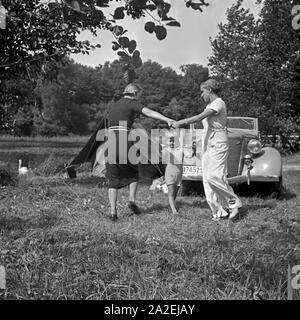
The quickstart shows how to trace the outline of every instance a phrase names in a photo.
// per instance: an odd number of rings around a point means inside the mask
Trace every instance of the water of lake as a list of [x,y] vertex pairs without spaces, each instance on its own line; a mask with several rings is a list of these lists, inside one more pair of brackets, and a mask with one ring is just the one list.
[[18,167],[18,162],[20,158],[23,164],[29,164],[29,167],[33,169],[35,168],[44,161],[52,154],[60,155],[65,158],[72,160],[80,151],[85,144],[86,143],[70,142],[39,141],[16,141],[0,140],[0,163],[3,163],[9,166],[12,170],[16,170]]

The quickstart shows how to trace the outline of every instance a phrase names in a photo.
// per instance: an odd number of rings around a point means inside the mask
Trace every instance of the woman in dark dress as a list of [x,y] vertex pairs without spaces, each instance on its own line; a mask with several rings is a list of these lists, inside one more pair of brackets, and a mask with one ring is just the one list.
[[111,214],[110,218],[114,221],[118,219],[116,207],[118,193],[118,189],[129,185],[129,202],[128,206],[132,213],[139,214],[140,212],[135,202],[136,193],[138,184],[139,176],[138,165],[131,162],[128,156],[128,153],[134,142],[128,141],[128,136],[135,118],[138,114],[142,114],[148,117],[166,122],[170,127],[174,121],[172,119],[168,118],[157,112],[141,105],[138,101],[142,93],[142,89],[138,84],[130,83],[125,89],[123,93],[124,97],[119,100],[111,106],[108,116],[108,161],[106,162],[106,166],[109,188],[109,199],[111,210]]

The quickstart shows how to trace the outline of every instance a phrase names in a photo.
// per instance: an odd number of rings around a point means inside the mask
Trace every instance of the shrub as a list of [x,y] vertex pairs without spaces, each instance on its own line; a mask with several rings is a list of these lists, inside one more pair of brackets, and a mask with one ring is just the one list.
[[60,153],[51,153],[47,159],[43,162],[34,170],[36,174],[44,175],[45,176],[49,176],[57,174],[63,172],[65,167],[65,164],[69,162],[70,160],[70,156],[68,155],[64,155]]

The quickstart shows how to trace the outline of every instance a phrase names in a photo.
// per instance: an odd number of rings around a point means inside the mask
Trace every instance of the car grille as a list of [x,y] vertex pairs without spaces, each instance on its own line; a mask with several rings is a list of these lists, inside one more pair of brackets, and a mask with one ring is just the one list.
[[242,145],[242,140],[239,138],[229,138],[229,149],[228,162],[227,160],[228,166],[228,177],[232,177],[238,175],[238,172],[240,160]]

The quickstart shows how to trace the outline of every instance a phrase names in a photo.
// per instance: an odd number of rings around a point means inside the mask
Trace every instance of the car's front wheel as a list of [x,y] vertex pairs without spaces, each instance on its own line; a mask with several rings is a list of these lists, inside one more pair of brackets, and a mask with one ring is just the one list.
[[281,176],[278,182],[269,183],[271,184],[270,189],[271,195],[273,198],[277,198],[281,196],[283,189],[283,183],[282,178]]

